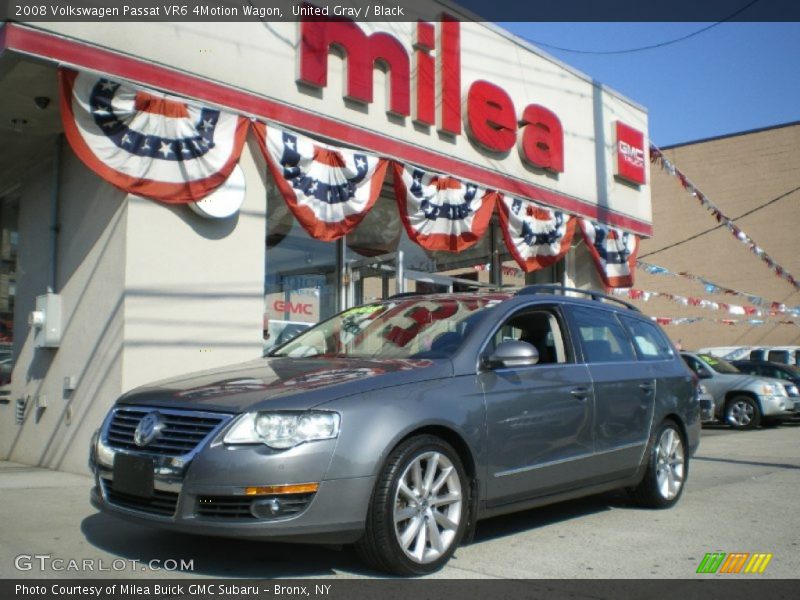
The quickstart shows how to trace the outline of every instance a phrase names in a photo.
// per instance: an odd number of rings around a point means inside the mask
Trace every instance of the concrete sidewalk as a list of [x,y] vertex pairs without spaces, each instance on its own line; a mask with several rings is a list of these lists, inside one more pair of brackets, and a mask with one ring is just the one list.
[[[688,485],[679,504],[667,511],[642,510],[631,505],[625,493],[615,492],[479,522],[475,543],[459,548],[455,556],[434,578],[670,578],[693,579],[699,577],[695,571],[706,552],[763,552],[775,555],[761,578],[797,578],[800,571],[800,526],[795,515],[800,481],[800,423],[748,432],[735,432],[722,428],[704,429],[699,454],[691,461]],[[7,462],[0,462],[0,578],[150,578],[217,577],[254,578],[353,578],[383,576],[364,567],[351,549],[336,550],[322,547],[191,536],[131,524],[97,512],[88,502],[92,478]],[[729,575],[702,575],[706,578],[736,577]],[[181,567],[177,573],[160,567]]]

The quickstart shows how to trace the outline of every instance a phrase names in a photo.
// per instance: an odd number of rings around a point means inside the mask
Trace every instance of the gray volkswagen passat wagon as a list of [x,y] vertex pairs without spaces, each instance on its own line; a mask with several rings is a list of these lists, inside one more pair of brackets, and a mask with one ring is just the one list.
[[626,303],[594,292],[582,299],[563,295],[564,287],[534,286],[517,292],[403,296],[350,309],[304,332],[263,359],[157,383],[125,393],[116,403],[93,441],[90,460],[96,483],[91,495],[94,506],[118,517],[180,531],[221,536],[319,543],[354,543],[359,554],[374,567],[397,574],[419,575],[441,568],[461,542],[470,539],[479,519],[616,488],[629,488],[636,502],[654,508],[670,507],[679,499],[686,482],[689,458],[698,448],[700,425],[697,382],[658,326]]

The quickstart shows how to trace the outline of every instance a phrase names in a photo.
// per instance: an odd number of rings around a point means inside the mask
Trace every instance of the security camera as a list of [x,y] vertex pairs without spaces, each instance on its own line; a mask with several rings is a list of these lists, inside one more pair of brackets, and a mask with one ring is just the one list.
[[43,96],[38,96],[34,98],[34,102],[38,109],[43,110],[47,108],[50,103],[50,98]]

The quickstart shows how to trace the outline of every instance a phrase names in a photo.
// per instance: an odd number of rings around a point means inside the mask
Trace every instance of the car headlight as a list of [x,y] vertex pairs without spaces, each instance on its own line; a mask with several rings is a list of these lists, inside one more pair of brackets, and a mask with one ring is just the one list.
[[763,395],[785,395],[785,389],[781,386],[774,384],[762,384],[762,388],[761,391]]
[[698,393],[701,394],[708,394],[708,392],[707,388],[703,384],[699,384],[698,387]]
[[318,411],[305,411],[303,412],[259,412],[247,413],[238,418],[223,439],[225,444],[247,444],[262,443],[274,449],[287,449],[306,442],[336,438],[339,432],[340,422],[340,415],[334,412]]

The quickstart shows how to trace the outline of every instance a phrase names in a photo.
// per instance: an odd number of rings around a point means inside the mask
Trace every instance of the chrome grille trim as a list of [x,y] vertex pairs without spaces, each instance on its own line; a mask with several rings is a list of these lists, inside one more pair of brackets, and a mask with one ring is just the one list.
[[[184,410],[168,409],[155,407],[121,405],[113,408],[102,430],[102,441],[112,449],[165,456],[185,456],[194,452],[206,441],[220,430],[234,416],[229,414]],[[162,416],[165,424],[159,436],[148,444],[139,447],[134,441],[134,433],[143,416],[156,411]]]

